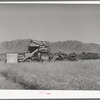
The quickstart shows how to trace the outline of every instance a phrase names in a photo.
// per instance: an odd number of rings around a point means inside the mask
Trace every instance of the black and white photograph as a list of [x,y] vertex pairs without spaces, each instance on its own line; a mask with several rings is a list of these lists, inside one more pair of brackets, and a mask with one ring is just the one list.
[[0,4],[0,90],[100,90],[100,5],[94,4]]

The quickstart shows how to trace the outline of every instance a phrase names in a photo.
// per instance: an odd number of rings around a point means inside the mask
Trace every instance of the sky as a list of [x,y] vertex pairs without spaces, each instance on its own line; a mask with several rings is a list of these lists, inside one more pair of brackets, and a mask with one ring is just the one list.
[[76,40],[87,43],[96,43],[100,44],[100,5],[96,5],[80,4],[76,5],[78,4],[0,4],[0,42],[3,41],[11,41],[17,39],[25,39],[44,40],[53,42],[57,41]]

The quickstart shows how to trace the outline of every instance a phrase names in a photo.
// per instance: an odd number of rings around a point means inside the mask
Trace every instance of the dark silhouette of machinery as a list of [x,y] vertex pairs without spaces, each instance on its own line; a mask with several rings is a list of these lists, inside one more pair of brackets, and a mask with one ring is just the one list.
[[31,41],[28,47],[28,49],[27,53],[21,54],[23,55],[19,54],[19,56],[18,61],[21,62],[26,62],[39,61],[46,61],[44,60],[49,61],[50,57],[49,59],[50,51],[50,49],[48,45],[47,47],[44,41],[40,42],[43,44],[40,44],[35,41]]
[[70,61],[77,61],[77,55],[74,53],[67,54],[62,52],[62,50],[58,51],[60,52],[54,54],[53,57],[53,61],[67,61],[65,60]]
[[41,43],[39,43],[35,41],[31,41],[29,45],[28,44],[28,49],[26,53],[21,53],[23,54],[19,53],[18,56],[18,61],[21,62],[29,62],[36,61],[40,62],[47,61],[62,61],[66,60],[71,61],[76,61],[77,59],[76,54],[74,53],[67,54],[62,52],[62,50],[61,50],[57,53],[52,54],[54,53],[50,53],[50,50],[49,45],[48,47],[44,41],[41,41]]

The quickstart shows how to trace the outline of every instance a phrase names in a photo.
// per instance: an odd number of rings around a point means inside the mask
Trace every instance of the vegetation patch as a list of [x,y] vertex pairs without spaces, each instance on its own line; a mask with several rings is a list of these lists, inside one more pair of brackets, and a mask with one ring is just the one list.
[[[50,62],[36,63],[38,62],[32,63],[27,63],[9,64],[5,64],[1,63],[0,66],[0,78],[2,78],[9,82],[11,82],[12,87],[10,86],[9,88],[25,89],[30,90],[30,89],[35,90],[100,90],[100,61],[98,60],[91,60],[82,62],[84,61],[71,62],[67,61],[57,62]],[[8,83],[2,80],[0,82],[4,83],[6,86],[7,84]],[[1,85],[0,88],[3,86],[0,84]]]

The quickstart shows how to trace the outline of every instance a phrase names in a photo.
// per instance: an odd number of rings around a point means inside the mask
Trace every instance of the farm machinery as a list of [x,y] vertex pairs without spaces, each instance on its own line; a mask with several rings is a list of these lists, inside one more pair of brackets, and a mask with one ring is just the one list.
[[62,61],[66,60],[71,61],[76,61],[76,57],[75,53],[68,54],[64,53],[60,50],[58,53],[53,53],[55,54],[51,53],[50,54],[50,50],[49,46],[45,45],[45,44],[43,41],[41,45],[40,46],[37,42],[36,44],[38,45],[32,45],[33,41],[32,40],[29,46],[28,45],[28,49],[27,53],[19,53],[18,56],[18,62],[31,62],[36,61],[36,62],[51,61]]
[[77,55],[74,53],[69,53],[71,54],[62,53],[60,50],[59,52],[54,54],[53,57],[53,61],[67,61],[65,60],[70,61],[77,61]]
[[41,45],[32,46],[31,44],[33,43],[31,42],[32,43],[28,46],[28,50],[27,53],[22,53],[18,54],[18,62],[26,62],[39,61],[49,61],[50,57],[49,58],[50,52],[49,46],[46,46],[44,43]]

